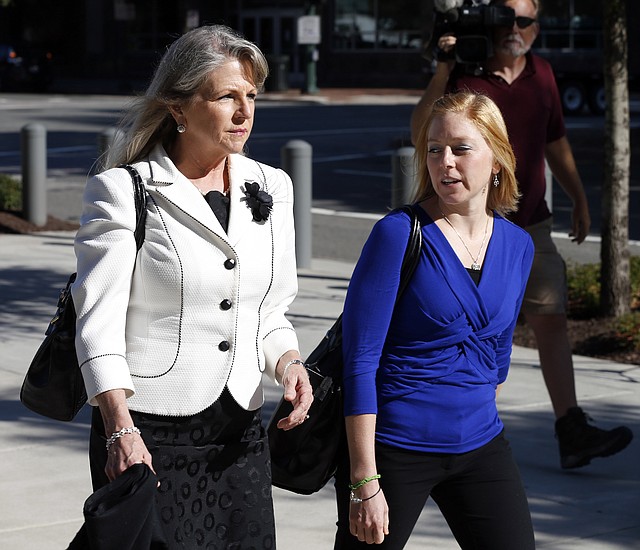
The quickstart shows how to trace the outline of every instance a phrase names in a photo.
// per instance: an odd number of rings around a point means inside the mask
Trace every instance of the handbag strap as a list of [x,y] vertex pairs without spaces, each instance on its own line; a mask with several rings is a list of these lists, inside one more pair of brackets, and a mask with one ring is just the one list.
[[[400,280],[396,298],[397,302],[411,279],[419,261],[422,242],[421,225],[415,205],[406,205],[400,208],[409,215],[411,222],[411,229],[404,255],[401,269]],[[324,357],[338,349],[342,342],[342,327],[343,313],[341,313],[326,334],[321,342],[309,355],[306,362],[307,366],[323,376],[328,376],[338,380],[341,376],[341,362],[336,368],[335,361],[333,367],[322,367],[320,363]]]
[[145,239],[146,207],[146,191],[139,173],[134,167],[128,164],[122,164],[118,166],[127,170],[131,176],[133,184],[136,215],[136,224],[134,233],[137,249],[139,251]]
[[415,205],[404,205],[401,209],[410,216],[411,228],[409,237],[403,259],[401,270],[400,281],[396,297],[396,301],[399,299],[409,283],[418,264],[422,245],[422,238],[421,225]]

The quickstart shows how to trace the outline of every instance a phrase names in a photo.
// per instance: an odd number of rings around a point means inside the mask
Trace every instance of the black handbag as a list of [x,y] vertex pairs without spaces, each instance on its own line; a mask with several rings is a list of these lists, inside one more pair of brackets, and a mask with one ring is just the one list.
[[[30,410],[40,415],[60,421],[72,421],[87,400],[86,392],[75,349],[76,315],[71,293],[71,286],[77,277],[75,272],[69,278],[65,288],[61,290],[58,300],[57,309],[45,333],[45,338],[36,353],[28,369],[20,391],[20,400]],[[136,224],[135,235],[137,250],[141,247],[145,237],[146,203],[146,193],[139,173],[130,165],[119,166],[128,169],[133,181],[136,213]]]
[[[313,390],[314,400],[308,412],[309,417],[303,424],[287,431],[277,428],[278,421],[288,416],[293,409],[292,404],[282,398],[268,424],[267,430],[271,457],[272,485],[295,493],[307,495],[319,491],[336,472],[341,448],[346,448],[346,437],[343,411],[342,378],[343,361],[342,352],[342,313],[317,346],[308,357],[305,365]],[[409,283],[419,259],[422,242],[421,227],[415,207],[407,205],[401,208],[411,217],[412,228],[402,263],[401,276],[396,302]]]

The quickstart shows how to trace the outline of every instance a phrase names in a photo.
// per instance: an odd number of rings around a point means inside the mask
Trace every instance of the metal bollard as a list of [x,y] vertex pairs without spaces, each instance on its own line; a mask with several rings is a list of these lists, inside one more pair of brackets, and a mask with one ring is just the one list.
[[415,188],[415,170],[413,157],[415,152],[415,147],[401,147],[395,153],[392,158],[392,179],[391,202],[392,208],[396,208],[401,206],[410,202]]
[[47,221],[47,202],[46,179],[47,165],[46,130],[44,126],[36,123],[31,123],[24,126],[21,130],[22,189],[23,217],[30,222],[38,226],[44,226]]
[[312,196],[312,145],[302,140],[291,140],[281,148],[281,166],[290,176],[293,182],[294,194],[294,213],[296,237],[296,250],[297,266],[303,268],[310,268],[312,252],[312,216],[311,212]]

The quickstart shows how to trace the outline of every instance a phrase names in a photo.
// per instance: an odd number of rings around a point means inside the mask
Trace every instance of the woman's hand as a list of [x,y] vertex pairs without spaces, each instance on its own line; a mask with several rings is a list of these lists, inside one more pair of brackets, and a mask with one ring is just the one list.
[[350,488],[355,487],[349,506],[349,532],[363,542],[370,544],[380,544],[389,533],[389,509],[379,481],[381,476],[378,472],[375,453],[375,436],[376,414],[346,415],[345,420],[350,462]]
[[[114,440],[107,451],[107,460],[105,468],[105,473],[111,482],[135,463],[146,463],[154,473],[151,456],[141,436],[136,433],[127,433]],[[124,428],[134,427],[133,421],[129,412],[124,391],[119,389],[105,392],[96,396],[104,425],[107,439]]]
[[313,391],[306,370],[298,355],[294,356],[289,353],[282,356],[277,365],[276,372],[279,372],[281,381],[284,387],[284,399],[292,403],[293,410],[288,417],[282,419],[277,423],[277,427],[281,429],[288,430],[300,425],[306,420],[308,411],[313,401]]
[[351,534],[357,537],[359,541],[369,544],[381,544],[384,540],[385,536],[389,534],[389,511],[387,503],[383,493],[377,481],[373,481],[366,484],[354,492],[356,497],[364,500],[361,502],[350,502],[350,516],[349,521]]
[[[123,436],[115,440],[109,448],[105,472],[111,482],[134,464],[141,463],[147,464],[154,473],[151,456],[143,440],[139,434],[133,433]],[[111,432],[107,432],[108,438]]]

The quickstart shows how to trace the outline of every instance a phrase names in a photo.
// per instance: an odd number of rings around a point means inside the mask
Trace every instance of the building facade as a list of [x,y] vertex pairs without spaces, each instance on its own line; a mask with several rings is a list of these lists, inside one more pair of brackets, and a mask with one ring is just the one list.
[[[120,83],[123,92],[145,84],[163,50],[178,35],[191,28],[206,24],[222,23],[233,27],[258,44],[281,74],[285,87],[305,87],[312,66],[319,87],[374,87],[423,88],[431,75],[431,65],[425,57],[425,46],[432,31],[436,13],[433,0],[209,0],[60,0],[56,2],[42,2],[38,0],[0,0],[0,43],[10,42],[46,48],[52,52],[55,72],[60,77],[111,79]],[[543,32],[536,46],[553,53],[568,52],[583,49],[591,59],[594,52],[601,51],[602,3],[598,0],[561,0],[545,3],[541,23]],[[311,21],[310,16],[319,18],[318,35],[313,38],[314,44],[306,44],[309,37],[300,26],[300,18]],[[633,29],[639,18],[638,2],[628,2],[629,28]],[[637,33],[630,33],[630,66],[637,67]]]

